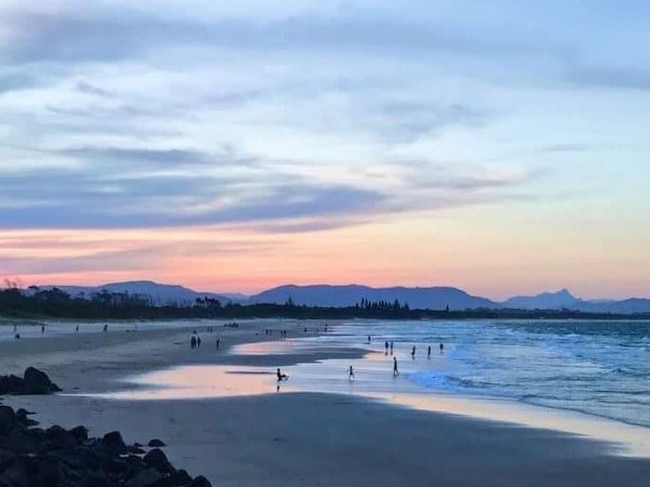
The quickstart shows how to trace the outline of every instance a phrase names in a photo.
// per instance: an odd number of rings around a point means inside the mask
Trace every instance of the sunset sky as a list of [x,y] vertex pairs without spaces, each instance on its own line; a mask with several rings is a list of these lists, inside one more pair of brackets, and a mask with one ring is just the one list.
[[18,279],[22,284],[94,284],[139,278],[181,284],[203,291],[252,293],[278,284],[452,285],[493,299],[565,288],[584,298],[650,296],[650,2],[643,0],[421,0],[314,1],[116,0],[3,0],[0,4],[0,278]]

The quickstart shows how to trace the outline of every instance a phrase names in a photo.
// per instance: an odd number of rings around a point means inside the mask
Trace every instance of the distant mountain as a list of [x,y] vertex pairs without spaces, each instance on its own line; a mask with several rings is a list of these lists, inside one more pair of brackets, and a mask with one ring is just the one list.
[[249,303],[267,303],[284,304],[290,299],[296,304],[300,305],[334,307],[342,307],[353,306],[364,299],[371,301],[387,301],[392,302],[397,299],[401,304],[408,304],[411,309],[445,309],[448,305],[451,310],[459,310],[483,308],[500,308],[499,304],[484,298],[472,296],[462,290],[450,287],[409,288],[404,287],[376,288],[359,285],[334,286],[330,285],[315,285],[307,286],[285,285],[265,291],[250,298]]
[[631,298],[620,301],[581,301],[569,309],[573,309],[587,312],[608,313],[628,314],[641,313],[650,313],[650,299],[640,298]]
[[504,302],[503,305],[508,308],[519,309],[554,309],[569,308],[581,302],[578,298],[574,297],[566,288],[555,293],[543,293],[533,296],[519,296],[513,297]]
[[232,300],[222,295],[208,292],[198,292],[180,285],[176,285],[162,284],[151,281],[130,281],[124,282],[109,283],[104,285],[92,287],[74,286],[39,286],[43,289],[56,287],[69,294],[74,297],[84,296],[89,297],[94,294],[105,291],[112,293],[122,293],[127,292],[131,294],[150,298],[154,305],[175,305],[184,306],[193,304],[196,298],[201,298],[206,297],[219,300],[222,303],[226,303]]

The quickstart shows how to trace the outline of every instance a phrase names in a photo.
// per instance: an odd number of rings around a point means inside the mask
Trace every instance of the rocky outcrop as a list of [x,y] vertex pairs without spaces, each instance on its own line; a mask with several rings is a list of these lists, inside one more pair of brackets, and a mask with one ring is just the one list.
[[89,437],[87,429],[82,425],[69,430],[57,425],[44,429],[36,427],[36,422],[28,418],[29,412],[22,410],[15,411],[10,407],[0,405],[0,487],[211,487],[210,482],[202,476],[193,478],[184,470],[174,468],[162,450],[155,448],[142,456],[143,450],[137,445],[127,445],[118,431],[108,433],[101,439]]
[[33,367],[28,367],[25,371],[23,379],[14,375],[4,376],[0,376],[0,395],[38,395],[49,394],[61,391],[61,389],[54,383],[50,379],[45,373]]

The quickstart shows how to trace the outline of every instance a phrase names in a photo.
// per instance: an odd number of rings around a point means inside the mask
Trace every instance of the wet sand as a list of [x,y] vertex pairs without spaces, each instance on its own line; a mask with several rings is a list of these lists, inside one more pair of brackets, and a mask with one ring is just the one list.
[[[118,428],[129,442],[160,438],[169,445],[165,449],[175,466],[189,470],[193,475],[203,474],[217,486],[315,486],[400,485],[421,486],[437,485],[454,486],[498,485],[507,486],[575,486],[646,485],[650,474],[650,460],[613,456],[610,445],[550,430],[520,427],[510,424],[418,410],[348,395],[271,392],[259,395],[204,399],[134,401],[85,396],[4,397],[4,403],[37,411],[36,419],[47,425],[57,423],[67,427],[85,423],[95,436]],[[215,351],[216,334],[202,333],[202,349],[190,351],[188,330],[159,330],[100,333],[0,342],[0,367],[3,373],[21,373],[28,364],[44,369],[67,393],[91,394],[134,387],[118,381],[126,376],[175,365],[220,364],[267,367],[272,374],[276,367],[331,356],[355,358],[364,351],[352,349],[288,356],[240,356],[227,354],[224,348],[239,343],[274,338],[263,333],[264,328],[289,329],[291,334],[301,335],[304,323],[257,322],[226,330],[220,328],[222,351]]]

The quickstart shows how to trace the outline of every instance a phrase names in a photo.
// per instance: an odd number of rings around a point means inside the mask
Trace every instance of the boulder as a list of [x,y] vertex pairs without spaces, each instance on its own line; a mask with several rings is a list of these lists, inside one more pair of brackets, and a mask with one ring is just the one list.
[[53,383],[45,373],[33,367],[28,367],[25,371],[23,389],[22,394],[30,395],[47,394],[60,391],[61,389],[57,385]]
[[198,476],[186,487],[212,487],[212,484],[203,476]]
[[148,452],[143,458],[143,462],[151,467],[155,469],[159,472],[166,474],[173,473],[175,469],[173,467],[162,450],[157,448]]
[[148,442],[148,446],[157,448],[167,446],[164,442],[159,439],[152,439]]
[[126,453],[127,448],[119,431],[113,431],[105,434],[101,441],[102,445],[108,450],[115,453]]
[[165,477],[159,472],[152,468],[148,468],[140,472],[135,476],[126,482],[126,487],[163,487],[164,485]]
[[8,406],[0,406],[0,432],[5,434],[12,430],[16,423],[16,416],[12,408]]

